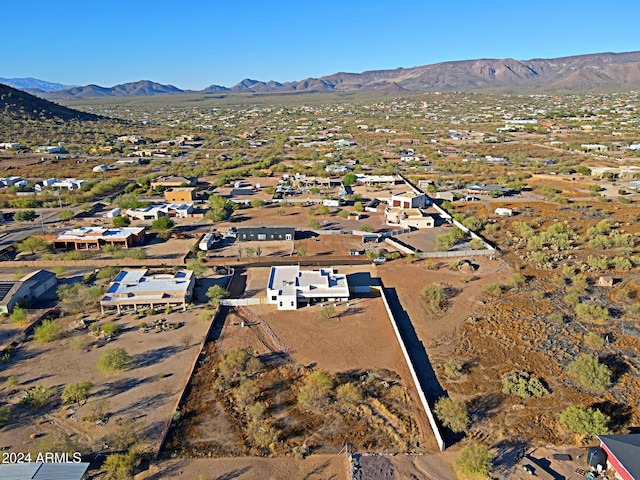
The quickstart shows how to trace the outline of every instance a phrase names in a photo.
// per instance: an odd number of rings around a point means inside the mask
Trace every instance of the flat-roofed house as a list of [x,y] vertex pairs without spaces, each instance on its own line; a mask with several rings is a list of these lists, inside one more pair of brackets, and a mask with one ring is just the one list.
[[335,274],[332,269],[324,268],[317,270],[301,270],[297,264],[290,266],[275,266],[271,267],[267,289],[267,303],[277,305],[278,310],[295,310],[300,305],[311,304],[316,302],[346,300],[349,298],[349,287],[346,274]]
[[430,202],[426,194],[418,194],[411,192],[407,192],[405,193],[396,195],[392,195],[389,201],[389,206],[395,208],[407,209],[411,209],[420,208],[430,204]]
[[123,248],[129,248],[133,246],[143,244],[145,237],[145,227],[127,227],[115,228],[93,227],[82,227],[61,232],[53,241],[54,248],[59,249],[66,249],[85,250],[100,249],[106,245],[118,245]]
[[129,309],[134,310],[159,307],[175,307],[185,309],[192,296],[195,282],[195,277],[192,270],[181,270],[171,274],[149,274],[148,269],[123,269],[110,284],[106,293],[100,302],[102,313],[106,310],[116,308],[118,312]]
[[177,187],[173,188],[170,188],[164,192],[165,200],[169,203],[193,203],[195,196],[195,187]]
[[16,304],[23,305],[28,305],[40,298],[49,290],[57,285],[57,279],[55,273],[45,270],[38,270],[26,275],[17,281],[0,281],[0,313],[7,314],[11,313]]
[[295,227],[272,227],[260,226],[258,227],[245,227],[237,229],[236,238],[240,241],[291,241],[295,239]]

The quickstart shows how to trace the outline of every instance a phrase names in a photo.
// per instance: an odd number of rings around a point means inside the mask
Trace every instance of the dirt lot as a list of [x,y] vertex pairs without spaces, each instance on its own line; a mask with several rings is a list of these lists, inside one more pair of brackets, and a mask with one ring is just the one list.
[[[125,419],[137,419],[140,425],[140,432],[145,442],[153,445],[157,442],[159,434],[170,415],[197,351],[199,343],[208,327],[208,323],[199,318],[200,309],[190,311],[159,314],[141,318],[135,315],[111,316],[104,318],[95,313],[65,317],[58,320],[63,326],[63,337],[50,343],[39,344],[31,338],[19,347],[16,355],[3,365],[0,381],[0,399],[13,405],[11,420],[0,432],[0,445],[11,452],[25,452],[45,445],[60,433],[68,434],[86,452],[104,451],[104,437],[116,429],[118,423]],[[129,367],[119,374],[106,376],[98,372],[96,365],[99,357],[108,347],[122,347],[132,357]],[[90,379],[94,386],[88,402],[79,406],[61,407],[60,394],[65,385]],[[82,316],[86,322],[99,321],[113,321],[122,330],[115,339],[107,342],[93,337],[78,321]],[[37,385],[52,387],[56,392],[44,408],[36,409],[19,404],[24,392]],[[180,326],[174,330],[144,333],[138,333],[138,326],[143,320],[150,325],[161,319]],[[83,419],[93,414],[99,406],[108,414],[107,424],[101,426]],[[11,376],[17,376],[18,384],[14,387],[6,380]]]

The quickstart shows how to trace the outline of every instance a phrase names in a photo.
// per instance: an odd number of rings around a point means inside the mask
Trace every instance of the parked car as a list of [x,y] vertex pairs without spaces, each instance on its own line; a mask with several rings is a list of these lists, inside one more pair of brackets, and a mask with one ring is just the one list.
[[386,258],[382,256],[374,258],[373,263],[377,265],[380,264],[382,264],[386,262]]

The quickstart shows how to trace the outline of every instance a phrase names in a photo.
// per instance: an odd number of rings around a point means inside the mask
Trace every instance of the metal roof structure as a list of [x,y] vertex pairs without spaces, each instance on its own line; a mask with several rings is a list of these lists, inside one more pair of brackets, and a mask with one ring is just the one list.
[[0,478],[4,480],[83,480],[89,467],[89,463],[83,462],[54,463],[36,462],[31,463],[0,464]]

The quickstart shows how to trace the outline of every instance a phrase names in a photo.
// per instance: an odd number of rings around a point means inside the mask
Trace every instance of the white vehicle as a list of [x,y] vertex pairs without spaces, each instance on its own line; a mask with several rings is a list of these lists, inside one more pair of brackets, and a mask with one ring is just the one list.
[[212,246],[215,241],[215,237],[213,233],[206,233],[202,238],[199,244],[199,249],[203,251],[208,251]]
[[383,256],[378,257],[374,258],[373,263],[377,265],[382,264],[383,264],[386,262],[386,258]]

